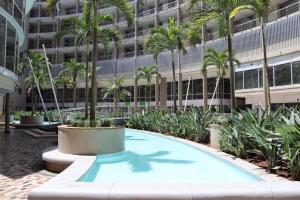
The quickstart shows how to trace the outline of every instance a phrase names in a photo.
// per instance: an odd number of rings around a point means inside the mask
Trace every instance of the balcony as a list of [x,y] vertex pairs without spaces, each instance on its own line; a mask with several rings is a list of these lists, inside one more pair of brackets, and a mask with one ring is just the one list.
[[166,4],[164,4],[159,7],[159,11],[163,12],[166,11],[170,10],[171,8],[175,8],[177,4],[177,3],[178,2],[174,1]]
[[141,12],[138,13],[138,17],[144,17],[149,15],[153,15],[155,12],[155,8],[150,8],[152,9],[145,10]]

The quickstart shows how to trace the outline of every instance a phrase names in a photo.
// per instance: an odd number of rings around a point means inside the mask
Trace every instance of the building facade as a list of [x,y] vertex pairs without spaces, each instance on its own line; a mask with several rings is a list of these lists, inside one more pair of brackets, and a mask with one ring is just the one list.
[[[25,1],[19,0],[2,0],[0,3],[0,97],[1,106],[3,103],[5,94],[13,94],[9,102],[10,106],[13,110],[17,110],[21,108],[25,101],[21,100],[26,92],[19,83],[18,76],[18,59],[20,54],[21,48],[25,40],[25,35],[23,29],[24,23],[24,17],[26,12],[28,13],[30,9],[34,2],[30,0]],[[3,105],[0,109],[3,110]]]
[[[101,66],[97,76],[98,90],[98,106],[110,106],[113,98],[103,99],[102,88],[107,85],[107,80],[111,80],[115,76],[126,76],[125,86],[133,94],[133,88],[136,69],[140,66],[154,65],[153,57],[143,50],[144,39],[148,34],[150,29],[159,25],[167,25],[168,19],[172,17],[179,23],[187,23],[189,19],[187,3],[181,0],[148,0],[141,3],[134,1],[129,1],[135,9],[135,24],[134,28],[128,28],[123,16],[113,7],[101,7],[98,12],[111,13],[117,18],[114,24],[103,24],[103,26],[115,26],[122,33],[123,39],[120,47],[115,52],[112,42],[111,47],[112,51],[108,56],[104,56],[104,52],[100,44],[99,46],[98,65]],[[300,73],[300,13],[298,0],[272,0],[272,12],[269,16],[266,28],[268,56],[270,75],[271,97],[272,103],[277,104],[287,103],[292,104],[298,104],[300,97],[299,93]],[[78,61],[85,61],[83,45],[76,51],[74,43],[74,37],[70,35],[66,36],[57,44],[54,39],[55,33],[60,30],[64,24],[64,20],[70,16],[81,16],[82,1],[74,0],[59,1],[57,14],[53,17],[48,16],[45,9],[45,1],[39,0],[34,3],[27,25],[28,33],[28,47],[31,51],[42,52],[42,43],[46,48],[47,55],[54,66],[53,71],[54,77],[58,74],[64,62],[76,56]],[[233,32],[233,46],[236,56],[242,63],[236,67],[236,96],[242,98],[245,104],[256,106],[263,103],[262,78],[262,54],[259,21],[253,12],[245,12],[235,17]],[[183,80],[183,87],[178,89],[179,94],[176,98],[183,99],[182,104],[193,105],[202,105],[202,75],[199,69],[201,62],[202,49],[199,45],[194,48],[187,47],[188,53],[184,55],[177,54],[176,67],[177,80]],[[172,106],[172,96],[171,57],[170,52],[166,51],[158,55],[159,72],[162,76],[160,83],[160,97],[161,105]],[[220,50],[227,47],[226,39],[219,37],[214,23],[207,24],[205,48],[212,47]],[[229,104],[230,95],[229,88],[229,79],[225,77],[221,80],[223,87],[219,87],[215,98],[210,103],[217,105],[222,97],[224,105]],[[211,98],[215,89],[217,73],[215,67],[210,67],[208,71],[208,88],[209,98]],[[138,99],[140,103],[145,102],[148,95],[145,90],[146,82],[140,81],[138,89]],[[84,107],[84,79],[78,82],[79,90],[77,99],[79,103],[78,107]],[[45,89],[43,92],[48,108],[54,107],[52,94],[50,89]],[[68,89],[66,97],[66,107],[72,107],[72,89]],[[133,95],[119,105],[133,106]],[[154,106],[154,85],[151,91],[151,105]],[[59,88],[58,93],[60,102],[62,93]],[[31,104],[27,104],[28,109]]]

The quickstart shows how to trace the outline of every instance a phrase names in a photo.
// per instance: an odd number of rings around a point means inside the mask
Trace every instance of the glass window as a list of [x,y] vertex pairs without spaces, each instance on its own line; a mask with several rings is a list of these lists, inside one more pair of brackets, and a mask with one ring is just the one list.
[[295,84],[299,84],[300,82],[300,62],[296,62],[292,63],[293,70],[292,68],[293,76],[293,83]]
[[14,65],[15,47],[16,42],[15,39],[15,33],[14,28],[10,25],[8,23],[7,29],[7,33],[6,50],[6,63],[5,67],[11,71],[15,70],[14,69]]
[[243,71],[239,71],[241,72],[235,72],[235,87],[237,90],[242,89],[243,89]]
[[[274,86],[273,77],[273,67],[269,67],[268,70],[269,70],[268,73],[269,81],[269,85],[270,87]],[[261,67],[259,70],[259,87],[263,87],[263,81],[262,76],[263,78],[263,71]]]
[[1,15],[0,17],[0,66],[4,67],[5,65],[4,66],[5,48],[5,40],[6,36],[5,38],[6,26],[6,21]]
[[248,70],[244,71],[244,89],[258,88],[258,69],[254,69],[252,70]]
[[288,85],[292,84],[291,83],[291,67],[290,63],[286,64],[280,65],[274,67],[275,82],[275,86]]

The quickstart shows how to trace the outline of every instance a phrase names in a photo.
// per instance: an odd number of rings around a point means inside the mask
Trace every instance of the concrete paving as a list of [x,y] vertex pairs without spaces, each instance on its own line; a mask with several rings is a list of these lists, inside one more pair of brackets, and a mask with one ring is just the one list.
[[11,129],[11,134],[4,134],[4,129],[0,128],[0,200],[26,200],[29,192],[34,188],[46,182],[56,174],[54,174],[44,170],[44,164],[42,160],[42,152],[49,148],[57,145],[57,139],[51,138],[45,138],[37,139],[30,136],[24,133],[24,130],[20,129]]

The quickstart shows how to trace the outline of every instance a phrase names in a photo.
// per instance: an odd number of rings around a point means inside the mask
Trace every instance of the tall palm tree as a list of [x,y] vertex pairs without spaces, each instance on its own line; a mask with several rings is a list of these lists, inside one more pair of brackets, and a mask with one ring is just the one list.
[[71,59],[70,61],[64,63],[65,70],[64,68],[63,72],[64,72],[71,75],[72,76],[73,94],[73,102],[74,108],[76,108],[77,100],[77,80],[78,76],[82,75],[85,72],[84,67],[81,63],[76,62],[75,59]]
[[263,59],[263,81],[264,101],[264,105],[266,109],[270,110],[271,103],[270,92],[269,83],[268,68],[267,53],[266,42],[265,23],[266,25],[268,19],[268,15],[271,11],[271,0],[254,0],[249,2],[249,4],[240,6],[234,9],[230,16],[230,18],[234,18],[238,13],[244,10],[251,10],[255,12],[260,22],[261,40]]
[[65,93],[68,88],[69,87],[73,85],[72,77],[71,77],[70,73],[67,72],[69,71],[61,71],[57,77],[55,79],[55,84],[56,88],[61,87],[62,87],[62,108],[65,108]]
[[[91,92],[91,98],[90,119],[90,125],[93,126],[95,125],[94,121],[95,121],[96,112],[97,94],[97,85],[96,80],[97,76],[96,72],[97,64],[97,45],[98,37],[104,37],[109,36],[108,33],[109,28],[99,30],[98,21],[98,13],[97,15],[98,6],[103,6],[107,5],[116,7],[117,9],[123,13],[127,21],[128,25],[132,25],[133,21],[133,14],[132,9],[129,4],[126,0],[90,0],[91,4],[91,10],[90,8],[92,19],[90,25],[91,25],[92,37],[92,42],[93,46],[92,51],[92,71]],[[105,35],[105,31],[106,33],[108,35]],[[107,40],[109,40],[108,37]]]
[[[233,59],[232,34],[232,23],[234,19],[231,15],[236,8],[240,6],[249,4],[250,0],[225,0],[227,1],[221,0],[189,0],[189,7],[193,22],[198,24],[199,27],[205,24],[209,21],[215,22],[218,26],[218,31],[221,36],[226,37],[227,41],[228,54],[229,58],[230,80],[231,105],[232,109],[236,107],[235,90],[234,62]],[[202,2],[205,5],[202,8]]]
[[174,111],[175,113],[177,109],[176,100],[176,90],[175,69],[175,50],[177,49],[178,52],[182,52],[184,54],[187,52],[184,46],[184,41],[186,37],[185,27],[181,24],[177,26],[174,18],[170,18],[167,27],[159,27],[151,29],[151,41],[155,43],[154,46],[159,47],[159,50],[171,50],[172,64],[173,86],[173,94]]
[[[44,57],[43,54],[34,52],[28,52],[27,57],[23,60],[21,62],[19,68],[18,74],[24,74],[26,67],[30,65],[29,64],[27,59],[28,57],[31,61],[33,69],[33,71],[35,75],[39,85],[37,85],[41,88],[45,87],[47,82],[49,79],[46,66],[46,62]],[[31,105],[32,111],[31,109],[32,116],[35,112],[36,102],[37,100],[35,87],[36,88],[37,86],[32,73],[31,72],[25,80],[25,84],[27,89],[28,89],[28,93],[31,97]]]
[[104,93],[104,95],[103,99],[105,99],[109,96],[112,95],[113,97],[113,110],[116,111],[116,106],[118,101],[119,102],[121,100],[125,100],[126,97],[131,95],[129,91],[121,87],[124,82],[124,78],[122,75],[122,77],[114,79],[113,81],[109,81],[109,85],[105,88],[103,89]]
[[147,94],[147,90],[149,94],[148,99],[148,107],[150,106],[151,96],[151,81],[154,75],[159,75],[158,71],[157,70],[156,66],[142,66],[137,69],[136,83],[137,82],[142,79],[145,79],[147,83],[147,89],[145,93]]
[[[204,56],[204,60],[203,64],[204,68],[208,67],[209,66],[216,66],[218,79],[223,78],[226,76],[226,72],[228,68],[229,60],[229,54],[227,49],[225,49],[219,52],[217,51],[213,48],[208,48],[205,53]],[[223,91],[224,87],[223,86],[223,82],[221,82],[222,94],[221,92],[220,99],[220,104],[221,112],[223,109],[223,102],[222,102],[224,94]],[[234,63],[235,61],[238,65],[239,64],[239,60],[238,62],[237,58],[233,57]],[[216,87],[217,89],[217,84]]]
[[[155,43],[155,38],[153,35],[149,35],[144,41],[144,49],[148,52],[153,55],[154,63],[155,61],[156,72],[159,73],[158,66],[158,57],[159,53],[160,53],[164,50],[156,41]],[[157,73],[155,83],[155,95],[156,109],[160,108],[159,107],[159,77]]]
[[[206,111],[208,107],[208,103],[207,84],[207,66],[203,64],[205,48],[205,25],[202,21],[197,18],[193,18],[193,16],[192,15],[192,20],[189,25],[188,30],[188,40],[190,44],[192,47],[196,47],[197,43],[201,45],[202,54],[201,52],[201,61],[202,63],[200,67],[200,70],[203,76],[202,83],[203,104],[204,111],[205,109]],[[203,3],[201,0],[200,5],[200,9],[203,9]]]

